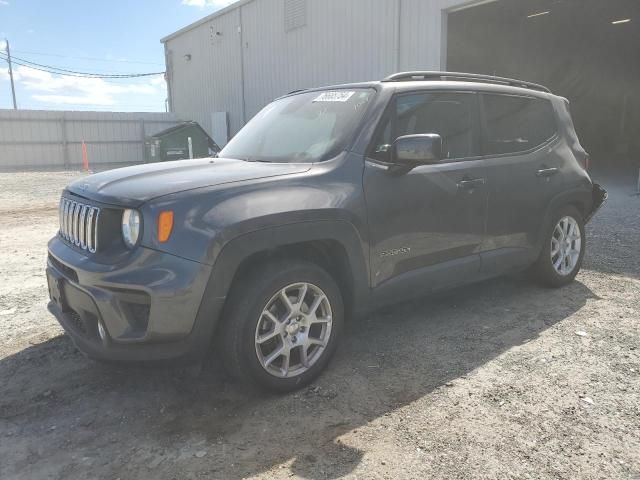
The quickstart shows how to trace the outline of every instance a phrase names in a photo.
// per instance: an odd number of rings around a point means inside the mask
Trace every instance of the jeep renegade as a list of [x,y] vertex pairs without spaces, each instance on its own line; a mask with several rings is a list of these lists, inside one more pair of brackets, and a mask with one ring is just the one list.
[[141,165],[98,173],[70,184],[61,195],[59,232],[48,244],[47,274],[50,298],[49,308],[81,351],[92,358],[113,361],[198,360],[215,344],[229,372],[245,382],[278,391],[290,391],[312,382],[327,365],[341,337],[345,320],[386,304],[520,270],[529,270],[539,281],[553,288],[571,283],[581,267],[586,245],[584,226],[606,198],[606,192],[591,181],[587,168],[589,159],[574,130],[567,101],[539,85],[511,79],[458,73],[411,72],[394,75],[380,82],[345,85],[294,92],[266,106],[213,158]]

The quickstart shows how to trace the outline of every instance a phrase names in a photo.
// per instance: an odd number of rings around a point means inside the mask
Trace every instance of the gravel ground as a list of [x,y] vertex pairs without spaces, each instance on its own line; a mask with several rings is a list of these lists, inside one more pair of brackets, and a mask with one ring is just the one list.
[[46,309],[45,245],[57,228],[57,198],[62,187],[79,174],[63,173],[0,173],[0,469],[0,479],[88,479],[305,478],[309,479],[488,478],[640,479],[640,197],[632,197],[634,180],[605,179],[612,198],[588,227],[589,247],[584,270],[573,285],[557,291],[535,287],[522,278],[497,279],[382,311],[348,327],[347,336],[329,370],[309,389],[287,396],[259,395],[229,384],[214,357],[208,360],[199,378],[178,369],[105,366],[88,360],[79,354]]

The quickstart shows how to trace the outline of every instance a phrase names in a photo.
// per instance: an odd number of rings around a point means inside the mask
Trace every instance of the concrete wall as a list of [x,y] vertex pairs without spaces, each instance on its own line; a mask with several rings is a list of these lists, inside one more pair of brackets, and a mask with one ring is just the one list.
[[[293,90],[333,84],[381,79],[397,71],[441,68],[446,42],[446,10],[470,3],[462,0],[243,0],[164,39],[172,111],[182,118],[196,120],[211,134],[211,112],[228,111],[231,135],[235,133],[268,102]],[[306,9],[305,26],[287,30],[287,5]]]
[[4,110],[0,110],[0,170],[19,169],[79,169],[82,165],[82,141],[86,143],[90,166],[97,167],[121,163],[127,164],[144,162],[144,138],[177,124],[176,115],[163,113],[136,113]]

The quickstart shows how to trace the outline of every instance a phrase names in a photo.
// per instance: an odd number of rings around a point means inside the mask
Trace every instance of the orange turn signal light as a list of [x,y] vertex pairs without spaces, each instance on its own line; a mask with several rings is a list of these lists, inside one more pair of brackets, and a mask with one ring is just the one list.
[[169,240],[173,227],[174,215],[173,211],[164,211],[159,214],[158,220],[158,242],[163,243]]

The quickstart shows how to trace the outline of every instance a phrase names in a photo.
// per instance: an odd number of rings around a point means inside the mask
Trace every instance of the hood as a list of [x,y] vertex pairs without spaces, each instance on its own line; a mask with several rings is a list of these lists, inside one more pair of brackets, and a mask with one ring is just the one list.
[[147,164],[111,170],[85,177],[70,184],[66,189],[77,195],[104,203],[130,207],[136,207],[152,199],[166,195],[194,189],[263,178],[303,173],[311,169],[311,164],[298,164],[250,162],[228,159],[210,159],[188,160]]

